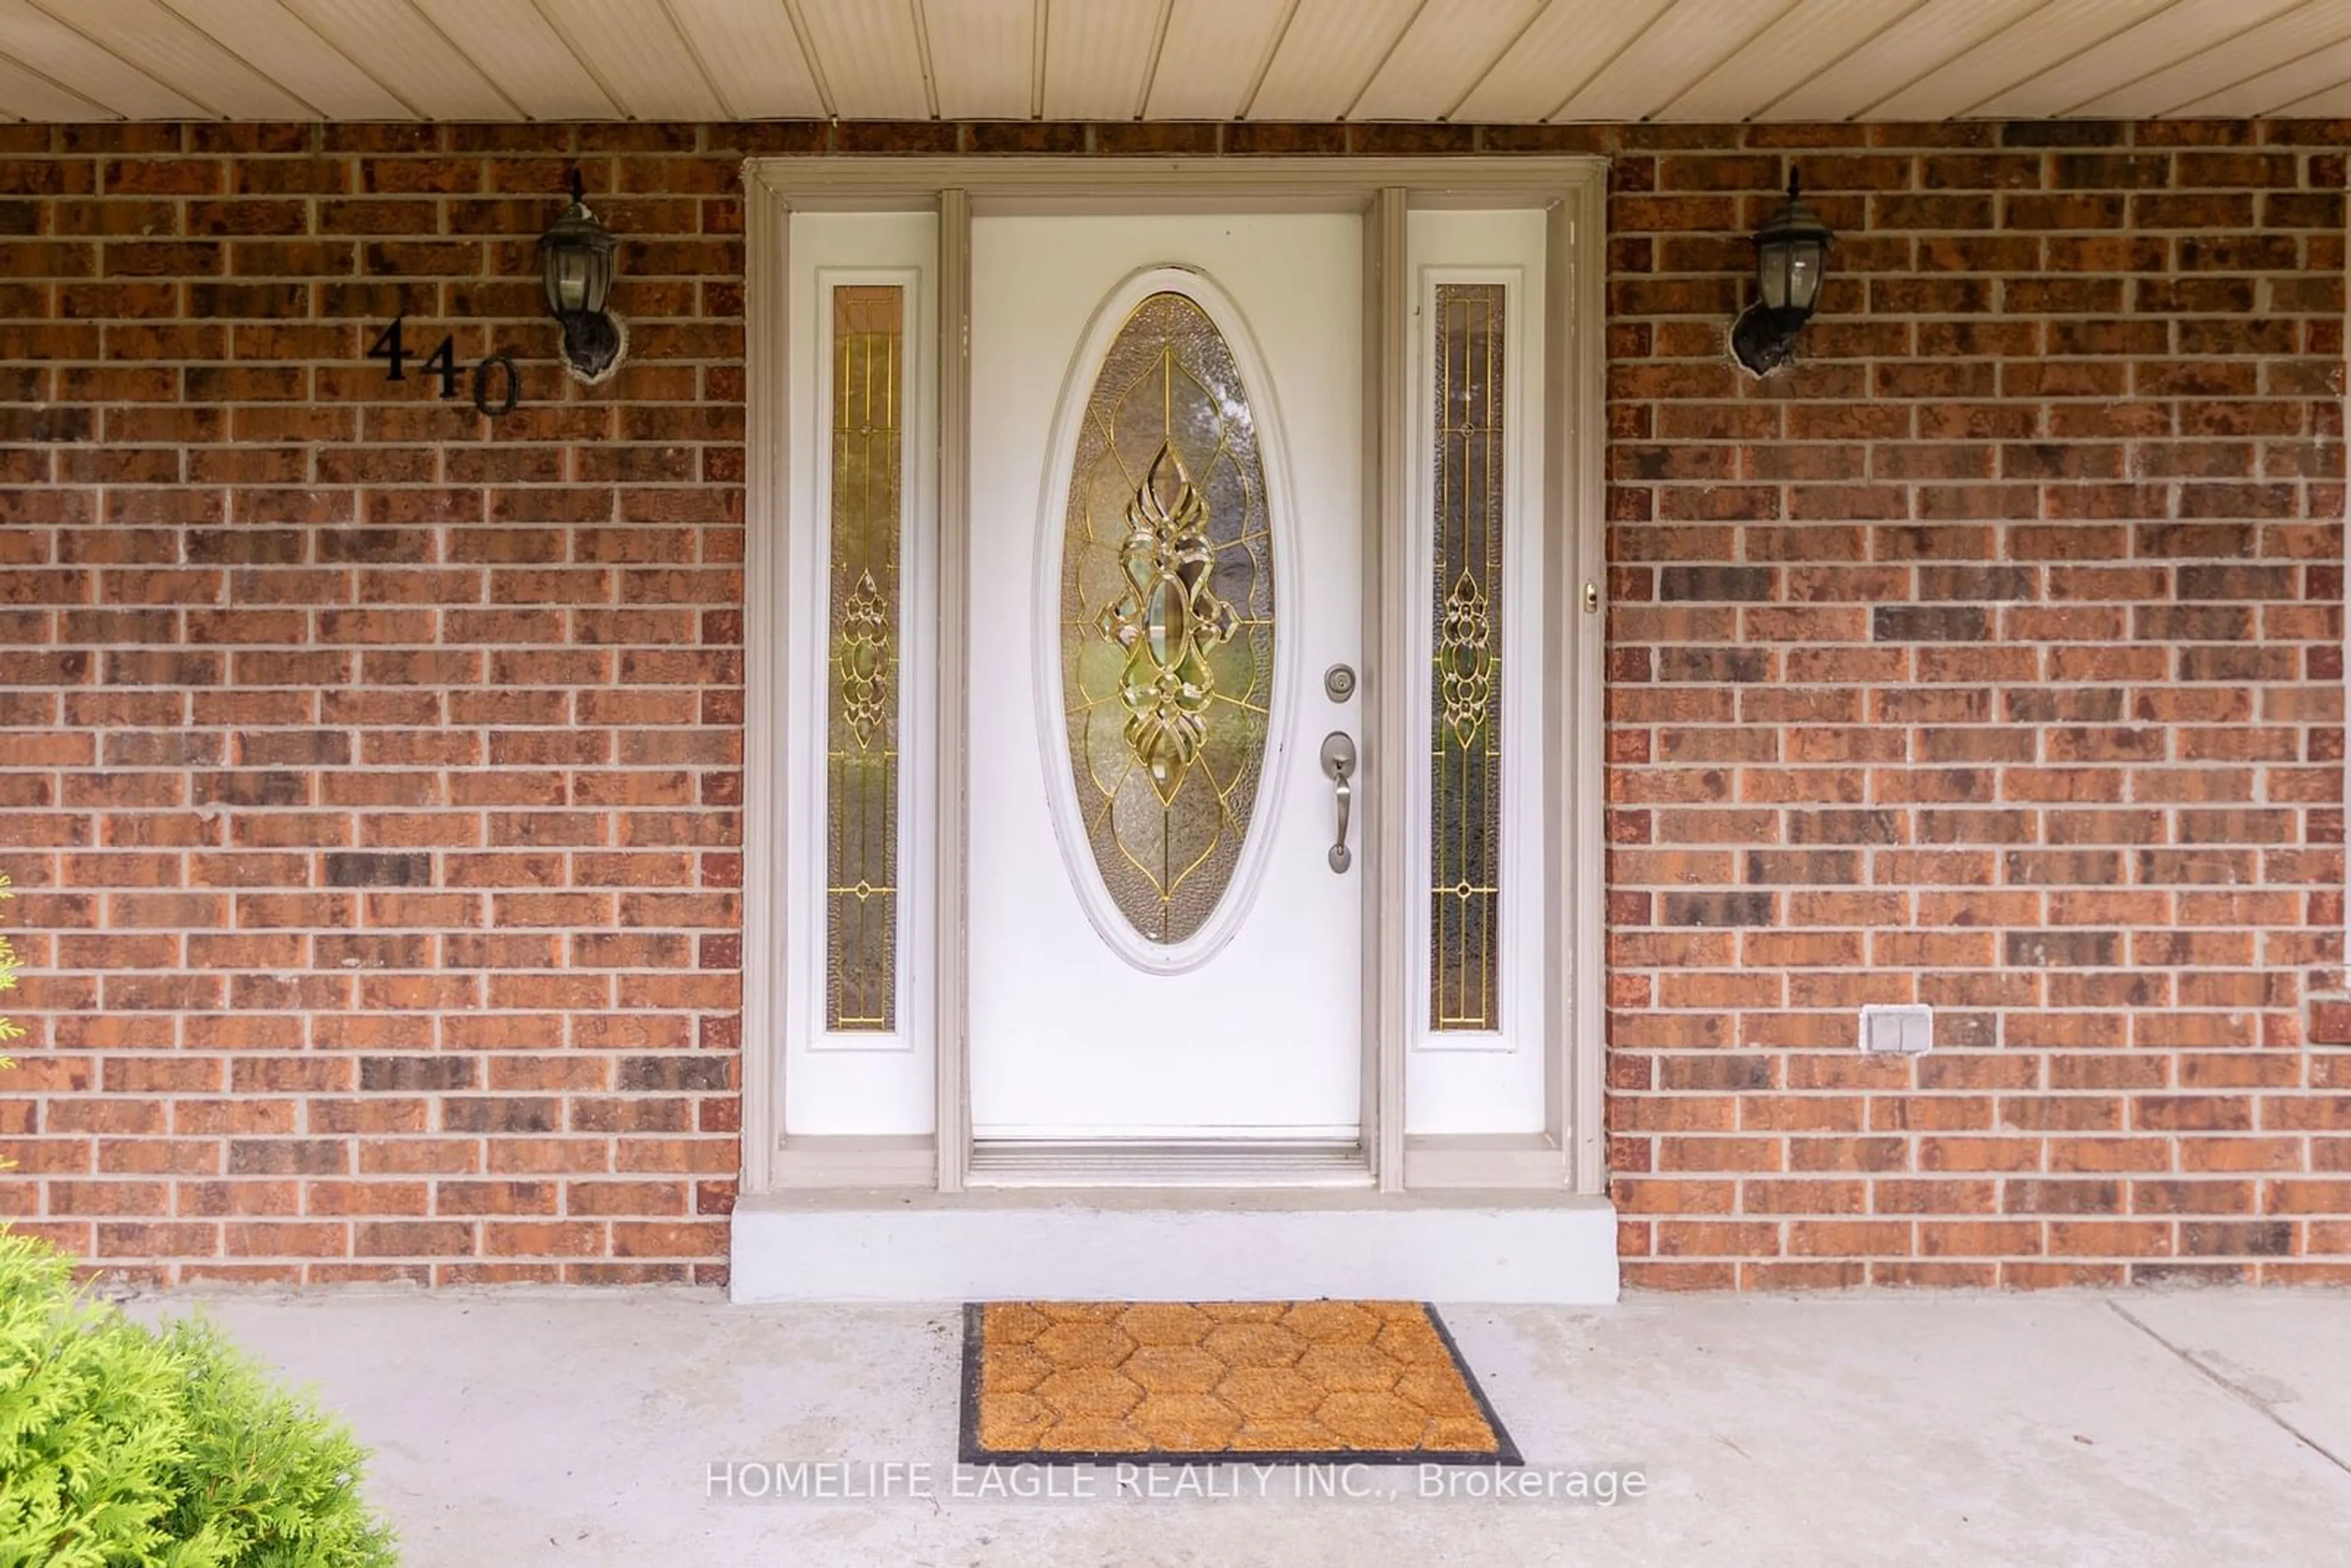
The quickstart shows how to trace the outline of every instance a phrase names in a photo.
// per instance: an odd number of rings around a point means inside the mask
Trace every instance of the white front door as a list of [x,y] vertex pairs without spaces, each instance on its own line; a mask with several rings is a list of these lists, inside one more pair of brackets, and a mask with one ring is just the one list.
[[989,1142],[1264,1140],[1352,1144],[1362,1130],[1362,862],[1335,852],[1341,797],[1323,754],[1364,748],[1362,694],[1326,674],[1360,666],[1362,623],[1362,219],[1351,214],[982,215],[972,232],[968,757],[968,1089],[974,1138]]

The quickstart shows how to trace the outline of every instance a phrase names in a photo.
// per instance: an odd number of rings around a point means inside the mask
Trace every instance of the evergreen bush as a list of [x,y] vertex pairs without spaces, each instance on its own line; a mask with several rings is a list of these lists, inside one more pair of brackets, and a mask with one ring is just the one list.
[[[0,992],[14,989],[17,984],[18,956],[5,933],[0,933]],[[4,1015],[0,1015],[0,1048],[11,1040],[23,1038],[26,1032],[25,1029]],[[13,900],[10,877],[0,872],[0,904]],[[16,1063],[0,1049],[0,1071],[13,1068]],[[0,1155],[0,1173],[14,1168],[15,1161]]]
[[[0,992],[14,989],[17,984],[18,956],[5,933],[0,933]],[[0,1045],[24,1036],[26,1031],[21,1026],[4,1016],[0,1016]],[[10,877],[0,872],[0,904],[13,900]],[[11,1067],[15,1063],[0,1051],[0,1070]]]
[[390,1531],[369,1514],[357,1490],[363,1453],[350,1436],[303,1400],[280,1390],[208,1325],[184,1320],[153,1333],[76,1289],[70,1260],[38,1240],[0,1228],[0,1568],[393,1568]]

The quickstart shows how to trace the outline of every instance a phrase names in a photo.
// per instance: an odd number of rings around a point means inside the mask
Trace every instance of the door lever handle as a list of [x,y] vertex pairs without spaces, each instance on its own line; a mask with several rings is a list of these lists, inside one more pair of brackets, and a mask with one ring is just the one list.
[[1326,858],[1333,873],[1345,873],[1352,865],[1353,855],[1348,841],[1353,789],[1350,781],[1356,764],[1356,750],[1351,737],[1341,730],[1327,734],[1321,749],[1322,769],[1334,781],[1337,813],[1336,839]]

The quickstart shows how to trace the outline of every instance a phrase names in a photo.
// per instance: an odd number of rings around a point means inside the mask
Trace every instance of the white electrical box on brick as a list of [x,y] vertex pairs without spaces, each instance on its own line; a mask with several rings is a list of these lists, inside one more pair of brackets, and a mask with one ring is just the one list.
[[1887,1005],[1865,1005],[1861,1010],[1861,1048],[1865,1054],[1925,1054],[1932,1049],[1932,1007],[1920,1004]]

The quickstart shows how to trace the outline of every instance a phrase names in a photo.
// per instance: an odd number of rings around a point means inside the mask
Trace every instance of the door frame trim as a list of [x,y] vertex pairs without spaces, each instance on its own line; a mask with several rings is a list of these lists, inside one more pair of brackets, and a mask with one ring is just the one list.
[[[1543,526],[1557,547],[1546,552],[1547,775],[1545,883],[1552,951],[1545,1049],[1546,1132],[1520,1138],[1405,1137],[1403,1109],[1407,1028],[1403,877],[1411,859],[1402,803],[1410,759],[1390,745],[1366,746],[1364,1152],[1380,1191],[1520,1186],[1594,1197],[1604,1192],[1603,539],[1605,396],[1604,242],[1607,161],[1598,156],[1402,159],[893,158],[820,156],[747,159],[745,180],[747,415],[742,1186],[747,1196],[795,1188],[901,1186],[959,1193],[971,1176],[966,1035],[967,660],[969,423],[970,231],[975,213],[1235,210],[1353,212],[1365,215],[1365,319],[1366,737],[1401,735],[1414,688],[1375,677],[1402,642],[1414,610],[1385,545],[1405,537],[1412,496],[1411,280],[1405,246],[1407,213],[1416,207],[1532,207],[1549,211]],[[939,711],[935,1051],[939,1136],[894,1138],[782,1137],[783,1067],[778,990],[785,972],[780,904],[787,772],[778,714],[784,688],[789,389],[786,306],[792,211],[935,210],[940,218]]]

